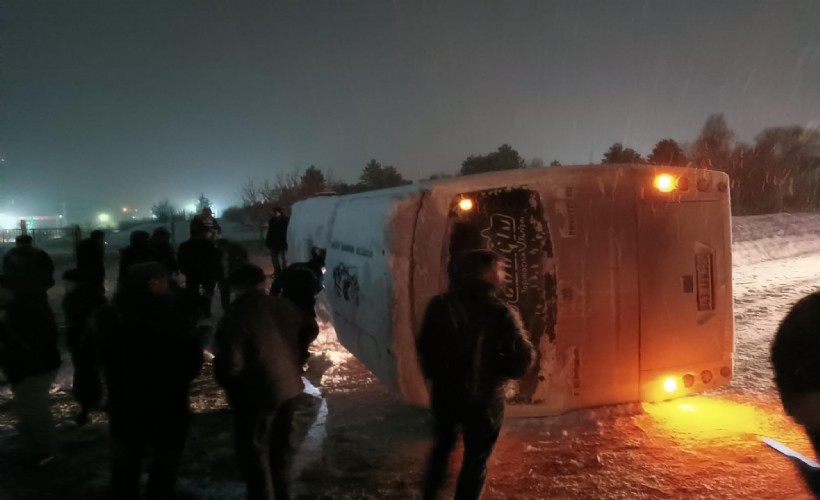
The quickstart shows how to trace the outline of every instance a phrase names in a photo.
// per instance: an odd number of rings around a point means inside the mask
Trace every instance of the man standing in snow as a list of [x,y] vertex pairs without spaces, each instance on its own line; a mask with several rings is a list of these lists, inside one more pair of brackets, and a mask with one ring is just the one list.
[[290,499],[291,429],[297,396],[304,390],[299,360],[298,336],[305,319],[298,307],[287,299],[265,295],[265,274],[259,267],[249,264],[237,270],[230,278],[238,296],[220,322],[217,330],[214,369],[215,378],[223,387],[234,413],[236,453],[246,481],[248,500]]
[[[806,433],[815,451],[815,456],[820,457],[820,291],[805,297],[795,304],[780,324],[773,341],[771,349],[771,360],[774,370],[776,383],[785,412],[805,428]],[[811,490],[820,498],[820,470],[806,467],[800,462],[795,462]]]
[[497,294],[505,279],[505,269],[499,255],[489,250],[473,250],[457,255],[450,268],[450,290],[433,298],[427,306],[417,346],[422,370],[430,382],[430,393],[434,424],[434,444],[427,463],[424,481],[424,499],[435,499],[443,486],[449,457],[460,431],[464,444],[464,457],[456,488],[455,499],[479,499],[486,476],[486,465],[499,434],[504,414],[503,386],[507,380],[523,377],[531,365],[534,352],[517,312],[500,300]]
[[101,289],[104,294],[105,270],[105,265],[104,261],[105,251],[105,233],[100,229],[91,231],[89,237],[83,240],[77,245],[76,254],[76,271],[79,275],[79,279],[83,282]]
[[265,245],[269,249],[274,270],[274,278],[287,266],[286,256],[286,252],[288,248],[287,241],[287,230],[289,222],[289,217],[285,216],[283,208],[277,206],[272,209],[272,215],[268,223],[268,228],[265,241]]
[[213,213],[210,207],[204,207],[199,215],[196,215],[191,221],[189,230],[191,237],[202,234],[208,241],[214,241],[221,235],[221,228],[217,220],[213,217]]

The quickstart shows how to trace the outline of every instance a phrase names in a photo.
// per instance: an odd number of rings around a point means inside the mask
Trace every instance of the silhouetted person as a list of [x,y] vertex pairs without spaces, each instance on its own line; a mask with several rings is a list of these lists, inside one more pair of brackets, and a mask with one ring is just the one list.
[[203,312],[206,317],[211,317],[211,305],[216,285],[222,277],[222,273],[219,258],[219,253],[214,243],[206,238],[203,233],[198,233],[180,245],[178,251],[178,264],[181,272],[186,278],[185,288],[191,296],[199,297]]
[[476,499],[480,497],[486,476],[486,464],[498,437],[503,420],[504,410],[503,388],[507,380],[522,377],[529,369],[534,353],[517,313],[498,298],[497,294],[504,281],[504,266],[498,255],[488,250],[474,250],[458,255],[450,270],[451,283],[448,292],[433,298],[427,306],[417,345],[422,370],[430,382],[430,401],[434,422],[434,443],[428,460],[424,481],[424,499],[435,499],[444,484],[448,461],[459,433],[463,436],[464,454],[455,494],[456,499]]
[[[771,360],[774,370],[775,380],[785,412],[803,427],[814,449],[816,457],[820,458],[820,292],[815,292],[797,302],[782,321],[775,335],[771,349]],[[820,498],[820,472],[795,461],[805,480],[816,497]]]
[[201,235],[207,240],[214,241],[221,235],[221,228],[217,220],[213,216],[213,211],[209,207],[205,207],[200,211],[202,212],[192,218],[189,229],[191,238]]
[[299,336],[300,359],[303,365],[309,357],[309,345],[318,337],[319,330],[315,310],[316,296],[323,290],[323,279],[325,259],[325,251],[315,247],[311,251],[311,258],[308,262],[293,263],[276,275],[270,289],[270,295],[285,297],[295,303],[309,319]]
[[135,264],[128,269],[110,304],[95,312],[96,333],[101,351],[101,358],[108,391],[108,408],[112,458],[110,487],[112,498],[119,500],[135,500],[139,498],[141,465],[148,447],[153,448],[153,458],[149,473],[146,495],[148,499],[169,499],[174,497],[175,485],[190,418],[188,386],[199,373],[202,365],[202,351],[195,333],[195,316],[176,295],[171,293],[167,271],[157,262]]
[[271,258],[274,270],[274,277],[280,273],[287,265],[286,252],[288,248],[287,239],[287,230],[290,218],[285,215],[282,207],[274,207],[272,210],[272,215],[268,222],[268,228],[265,241],[266,247],[270,250]]
[[54,270],[53,261],[46,252],[33,246],[33,238],[29,235],[20,235],[15,238],[15,247],[8,251],[3,259],[3,269],[6,287],[10,289],[18,298],[35,295],[40,300],[47,300],[47,290],[55,284],[53,276]]
[[120,250],[120,260],[118,280],[122,280],[126,272],[130,266],[141,263],[151,262],[155,260],[149,244],[150,236],[148,232],[141,230],[136,230],[131,233],[129,238],[130,244]]
[[49,460],[56,452],[56,444],[53,419],[50,406],[49,391],[61,362],[57,346],[58,332],[53,312],[48,302],[47,290],[53,285],[53,263],[47,253],[32,246],[32,238],[28,234],[16,237],[16,247],[10,250],[3,259],[4,271],[0,284],[6,290],[3,294],[5,303],[0,315],[0,367],[10,382],[13,395],[12,408],[19,418],[18,427],[35,461]]
[[247,265],[235,272],[231,277],[238,296],[220,322],[217,330],[214,372],[216,379],[223,387],[235,416],[235,442],[237,455],[247,484],[247,500],[290,499],[291,430],[296,398],[303,390],[297,338],[304,321],[303,313],[291,302],[282,298],[265,295],[265,273],[257,266]]
[[229,307],[231,300],[232,286],[229,277],[239,268],[249,263],[249,258],[248,253],[244,247],[238,243],[232,242],[224,238],[220,238],[216,244],[219,256],[220,268],[220,278],[218,283],[220,294],[220,299],[223,311]]
[[170,277],[177,274],[179,269],[175,252],[171,242],[171,234],[169,230],[163,227],[156,227],[151,236],[149,242],[149,246],[155,261],[161,264],[168,272]]
[[101,230],[93,230],[90,234],[88,238],[84,239],[77,245],[76,254],[76,270],[79,275],[78,279],[91,285],[99,286],[104,292],[104,285],[106,276],[104,259],[105,253],[105,233]]
[[66,290],[61,304],[65,319],[68,347],[71,354],[73,369],[72,393],[80,408],[75,420],[79,426],[88,423],[90,409],[99,407],[102,399],[102,383],[99,362],[98,345],[89,329],[89,320],[96,309],[108,303],[103,290],[98,283],[85,281],[77,269],[65,271],[63,275]]

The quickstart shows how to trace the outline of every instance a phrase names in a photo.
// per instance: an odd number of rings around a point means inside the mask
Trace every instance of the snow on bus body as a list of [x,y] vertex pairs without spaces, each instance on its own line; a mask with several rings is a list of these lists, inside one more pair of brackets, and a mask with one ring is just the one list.
[[295,204],[289,229],[290,261],[306,258],[312,245],[327,249],[325,296],[339,340],[386,385],[410,403],[425,404],[428,396],[415,354],[415,338],[428,300],[447,289],[446,269],[450,254],[467,248],[490,248],[503,255],[509,280],[502,293],[506,301],[520,312],[538,354],[537,364],[521,381],[511,384],[507,391],[512,413],[536,415],[605,404],[666,399],[723,385],[732,377],[734,344],[731,285],[731,227],[727,175],[702,169],[638,165],[600,166],[591,165],[503,171],[441,180],[346,196],[309,199]]

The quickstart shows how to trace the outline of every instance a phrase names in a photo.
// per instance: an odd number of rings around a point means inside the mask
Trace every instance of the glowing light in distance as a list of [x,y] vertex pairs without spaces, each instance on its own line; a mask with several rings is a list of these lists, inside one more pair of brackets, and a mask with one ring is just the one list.
[[463,198],[458,202],[458,206],[460,210],[465,211],[469,211],[473,209],[474,205],[472,200],[468,198]]
[[668,377],[670,378],[665,379],[663,383],[664,390],[669,393],[670,393],[674,392],[677,388],[677,382],[674,378]]
[[675,184],[674,180],[672,176],[667,174],[660,174],[655,177],[653,185],[658,191],[666,193],[671,191],[675,189]]
[[98,221],[103,223],[108,222],[110,221],[110,217],[109,215],[105,213],[102,213],[98,215]]

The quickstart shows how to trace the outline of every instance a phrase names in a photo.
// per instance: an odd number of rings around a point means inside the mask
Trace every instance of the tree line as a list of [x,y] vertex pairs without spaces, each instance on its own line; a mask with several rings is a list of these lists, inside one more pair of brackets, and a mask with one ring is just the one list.
[[[699,134],[692,143],[687,144],[668,138],[660,140],[645,158],[637,151],[618,142],[609,147],[600,160],[602,164],[635,164],[685,166],[723,171],[729,174],[731,181],[732,210],[735,215],[742,215],[817,209],[820,205],[820,132],[811,128],[798,126],[766,128],[756,136],[751,144],[741,142],[727,124],[722,114],[713,114],[707,118]],[[238,221],[260,223],[266,221],[273,206],[289,207],[295,202],[326,192],[342,195],[411,184],[393,165],[385,165],[372,158],[363,168],[357,182],[349,183],[336,179],[313,164],[303,172],[281,173],[274,178],[260,181],[248,179],[240,185],[241,205],[226,209],[221,216]],[[547,166],[539,157],[526,161],[510,144],[503,144],[488,154],[467,156],[457,173],[441,172],[432,175],[427,179],[434,179],[504,170]],[[165,221],[183,212],[164,200],[153,207],[154,216]],[[198,211],[203,202],[210,204],[203,194],[199,198]],[[561,166],[560,162],[553,160],[548,166]]]

